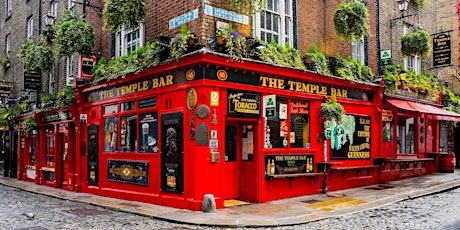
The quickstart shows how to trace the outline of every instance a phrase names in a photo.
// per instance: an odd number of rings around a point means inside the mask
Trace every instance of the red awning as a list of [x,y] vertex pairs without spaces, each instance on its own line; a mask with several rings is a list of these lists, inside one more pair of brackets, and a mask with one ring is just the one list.
[[394,99],[386,99],[389,103],[401,109],[413,111],[422,113],[431,114],[435,115],[436,120],[458,121],[460,121],[460,114],[445,110],[445,109],[426,104],[416,102]]

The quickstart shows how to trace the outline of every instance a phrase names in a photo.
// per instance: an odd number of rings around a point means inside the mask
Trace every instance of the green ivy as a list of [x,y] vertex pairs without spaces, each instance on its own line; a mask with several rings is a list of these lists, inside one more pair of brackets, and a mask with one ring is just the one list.
[[58,25],[58,29],[54,40],[57,44],[57,52],[60,57],[65,57],[70,55],[76,52],[84,54],[91,54],[94,43],[94,33],[92,25],[81,20],[70,16],[70,11],[67,11],[65,15],[61,19]]
[[442,100],[443,106],[448,110],[458,113],[460,113],[460,96],[457,95],[453,92],[449,90],[446,86],[442,85],[441,84]]
[[419,30],[414,32],[406,34],[405,35],[401,37],[401,54],[407,57],[415,56],[426,57],[431,53],[432,46],[431,48],[431,46],[430,35],[426,32],[422,30]]
[[108,63],[104,58],[99,59],[93,71],[94,75],[93,84],[96,84],[102,81],[107,80],[111,80],[119,78],[124,76],[130,73],[138,72],[147,68],[158,65],[160,59],[159,54],[153,55],[152,54],[156,49],[160,48],[156,42],[152,43],[147,43],[145,47],[140,48],[132,52],[127,55],[111,59]]
[[347,2],[341,3],[335,10],[333,18],[335,31],[337,35],[345,41],[349,42],[355,40],[359,40],[363,37],[369,35],[370,28],[369,15],[367,8],[361,2],[357,1]]
[[233,60],[240,60],[248,55],[247,50],[246,39],[238,32],[234,30],[231,23],[229,23],[228,27],[217,31],[217,35],[221,35],[225,42],[225,49],[226,51]]
[[320,108],[321,115],[326,119],[330,119],[331,121],[335,121],[336,123],[340,123],[342,119],[342,118],[345,114],[343,106],[338,103],[335,96],[332,96],[330,100],[328,100],[325,102],[321,103]]
[[267,4],[267,0],[227,0],[231,8],[232,8],[238,11],[238,12],[247,11],[251,14],[254,14],[261,11],[265,6]]
[[305,65],[303,63],[302,55],[297,49],[289,47],[289,43],[284,47],[276,43],[273,38],[270,43],[266,44],[267,48],[258,49],[258,55],[261,60],[268,63],[273,64],[284,66],[293,67],[301,69],[305,69]]
[[55,34],[56,32],[53,26],[49,25],[50,26],[46,26],[43,30],[40,37],[42,42],[50,44],[55,37]]
[[135,28],[139,26],[145,19],[146,15],[146,0],[132,0],[128,1],[124,0],[107,0],[104,5],[102,14],[104,26],[105,29],[113,33],[119,31],[122,27],[129,28]]
[[338,54],[337,58],[342,62],[344,63],[349,67],[338,67],[337,72],[341,78],[353,81],[358,80],[358,81],[369,82],[373,82],[374,78],[374,74],[371,69],[371,68],[365,65],[363,65],[358,61],[353,61],[351,57],[345,58],[347,59],[341,58]]
[[42,45],[35,45],[31,43],[28,39],[21,47],[17,55],[20,57],[24,65],[25,72],[32,73],[39,73],[51,70],[53,66],[54,62],[53,52],[50,46]]
[[170,42],[171,49],[170,54],[170,58],[174,59],[178,59],[181,56],[185,54],[188,48],[189,44],[188,45],[189,39],[197,39],[195,35],[189,31],[188,26],[187,28],[186,24],[182,24],[180,33],[173,38]]

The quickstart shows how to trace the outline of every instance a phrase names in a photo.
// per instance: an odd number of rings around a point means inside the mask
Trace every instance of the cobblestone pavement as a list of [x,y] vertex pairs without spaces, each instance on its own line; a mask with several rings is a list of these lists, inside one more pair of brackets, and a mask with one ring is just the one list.
[[[182,230],[197,229],[223,229],[217,228],[171,223],[164,221],[122,212],[118,212],[95,206],[72,201],[58,199],[38,194],[28,192],[14,188],[0,185],[0,229],[44,230],[59,229],[69,229],[82,230],[92,229],[103,230],[108,229],[112,230],[121,229],[125,230],[148,229]],[[460,229],[460,188],[446,192],[404,201],[375,209],[352,214],[345,216],[318,221],[300,225],[271,228],[276,230],[307,229],[327,230],[338,229],[348,230],[365,229],[402,229],[406,230],[417,229],[438,229],[447,230]],[[26,215],[31,213],[33,218]]]

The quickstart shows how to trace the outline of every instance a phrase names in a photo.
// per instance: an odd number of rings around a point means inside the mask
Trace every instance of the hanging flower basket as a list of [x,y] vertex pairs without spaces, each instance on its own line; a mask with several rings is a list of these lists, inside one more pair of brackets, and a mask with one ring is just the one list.
[[401,54],[408,57],[414,56],[427,57],[431,52],[432,48],[431,46],[430,35],[426,32],[422,30],[419,30],[414,32],[406,34],[402,37],[401,38]]
[[320,111],[325,120],[330,120],[339,123],[344,115],[344,110],[343,106],[338,103],[335,96],[331,96],[333,97],[320,105]]
[[93,27],[88,23],[84,22],[79,19],[72,18],[70,15],[70,11],[67,11],[65,15],[61,19],[58,25],[58,29],[56,35],[55,41],[57,42],[57,51],[60,57],[64,57],[68,56],[76,52],[84,54],[90,54],[94,45],[94,34]]
[[118,31],[124,27],[127,28],[135,28],[139,26],[145,19],[146,15],[146,0],[132,0],[128,1],[124,0],[107,0],[104,5],[102,14],[104,25],[104,29],[111,31],[112,33]]
[[341,3],[335,10],[333,18],[335,31],[337,35],[345,41],[350,42],[348,41],[358,40],[365,36],[369,36],[370,27],[369,14],[367,8],[361,2],[357,1],[350,1],[352,2]]
[[30,73],[39,73],[51,70],[54,63],[53,51],[50,46],[42,45],[36,45],[32,44],[28,39],[21,47],[17,55],[20,57],[24,65],[25,72]]

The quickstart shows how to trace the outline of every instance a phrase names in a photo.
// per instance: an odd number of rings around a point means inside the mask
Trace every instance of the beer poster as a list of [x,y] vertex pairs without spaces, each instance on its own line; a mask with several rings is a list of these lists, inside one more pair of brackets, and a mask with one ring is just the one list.
[[165,114],[161,115],[161,186],[161,191],[166,192],[183,193],[184,180],[183,175],[183,112],[176,112],[178,113]]
[[370,136],[371,118],[368,116],[364,116],[346,115],[340,123],[332,122],[331,129],[331,138],[330,142],[331,154],[331,159],[370,159]]

